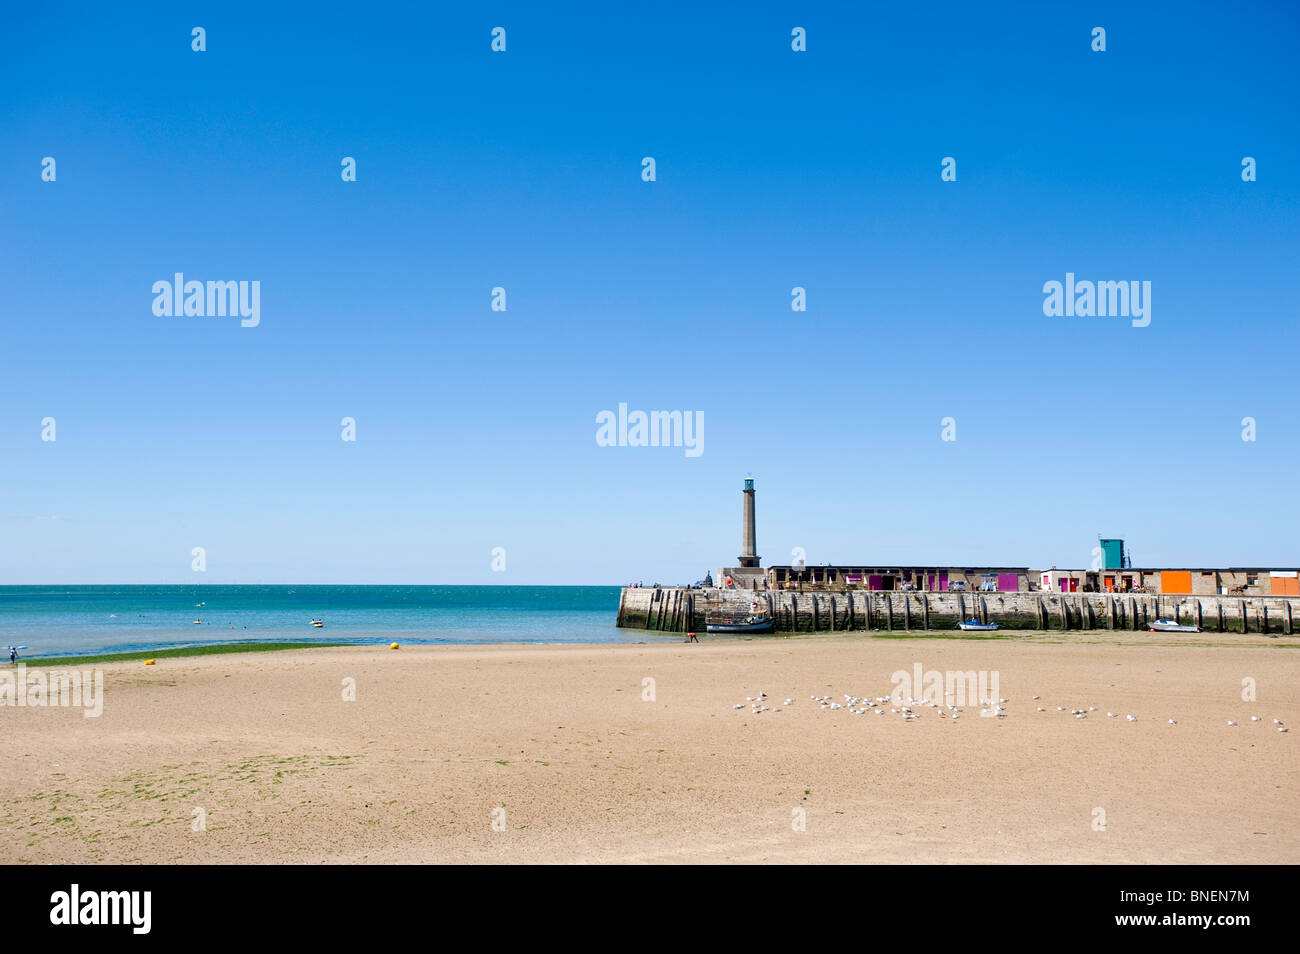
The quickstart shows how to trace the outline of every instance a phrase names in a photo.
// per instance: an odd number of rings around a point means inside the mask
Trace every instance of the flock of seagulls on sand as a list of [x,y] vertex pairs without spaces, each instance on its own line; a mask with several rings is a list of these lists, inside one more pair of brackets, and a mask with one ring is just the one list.
[[[964,710],[956,705],[911,697],[901,702],[891,696],[875,697],[859,697],[849,694],[843,694],[843,702],[834,702],[830,696],[810,696],[810,700],[826,711],[843,710],[855,715],[874,714],[880,716],[895,714],[908,721],[920,718],[922,713],[913,709],[931,709],[940,717],[956,720]],[[744,703],[734,704],[733,709],[740,710],[749,707],[751,714],[757,715],[766,712],[779,712],[794,705],[796,700],[788,698],[777,708],[767,705],[767,693],[761,692],[756,696],[749,696]],[[999,718],[1006,718],[1005,705],[1008,699],[1002,699],[996,704],[991,701],[981,702],[982,713]]]
[[[918,699],[909,696],[903,703],[892,696],[872,697],[860,697],[845,693],[842,702],[832,701],[831,696],[810,695],[810,700],[824,711],[844,710],[853,715],[896,715],[906,722],[921,718],[922,710],[932,710],[938,717],[954,721],[959,719],[963,709],[948,702],[941,703],[931,699]],[[747,696],[745,702],[733,705],[734,711],[747,708],[753,716],[767,712],[779,713],[795,704],[794,698],[786,698],[780,706],[774,708],[768,704],[768,696],[764,691],[755,696]],[[995,703],[991,700],[980,701],[980,715],[984,717],[1005,718],[1008,699],[1002,698]],[[1067,712],[1077,720],[1082,720],[1098,710],[1097,706],[1077,707],[1056,706],[1056,712]],[[1286,733],[1289,729],[1275,717],[1272,721],[1278,733]],[[1134,723],[1139,720],[1132,714],[1125,714],[1125,722]],[[1106,711],[1105,716],[1112,719],[1120,718],[1117,712]],[[1251,715],[1250,722],[1262,722],[1261,716]],[[1047,712],[1046,706],[1037,705],[1037,712]],[[1177,719],[1169,718],[1168,725],[1178,725]],[[1238,726],[1237,721],[1227,720],[1227,726]],[[945,693],[946,698],[954,696],[951,690]],[[1038,701],[1041,696],[1033,695],[1033,700]]]

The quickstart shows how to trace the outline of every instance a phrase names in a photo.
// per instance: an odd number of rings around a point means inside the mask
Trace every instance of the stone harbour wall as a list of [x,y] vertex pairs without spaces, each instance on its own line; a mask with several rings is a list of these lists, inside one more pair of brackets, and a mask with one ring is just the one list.
[[627,587],[621,591],[617,620],[619,627],[673,632],[704,631],[706,616],[716,613],[746,614],[755,600],[773,613],[777,632],[956,629],[959,622],[973,618],[1013,630],[1143,630],[1152,619],[1171,619],[1200,626],[1204,631],[1291,634],[1300,618],[1300,598],[1284,597],[1080,593],[1064,594],[1029,592],[1007,593],[870,591],[855,589],[798,592],[709,588]]

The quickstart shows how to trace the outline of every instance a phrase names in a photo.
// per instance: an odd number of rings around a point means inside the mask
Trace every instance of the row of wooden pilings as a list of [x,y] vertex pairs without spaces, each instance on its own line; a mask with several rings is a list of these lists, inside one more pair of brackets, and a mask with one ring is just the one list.
[[[1080,596],[1072,600],[1063,594],[1053,597],[1039,596],[1036,601],[1037,629],[1048,630],[1056,622],[1061,630],[1092,630],[1104,628],[1111,630],[1144,630],[1155,619],[1170,618],[1182,625],[1194,623],[1200,629],[1206,629],[1207,619],[1201,599],[1196,600],[1192,613],[1185,613],[1180,599],[1168,601],[1169,616],[1162,615],[1162,597],[1107,597],[1103,626],[1099,625],[1098,614],[1091,602]],[[870,599],[863,600],[862,629],[895,630],[897,618],[905,631],[911,629],[915,618],[923,629],[930,629],[930,604],[926,594],[903,594],[901,615],[895,609],[893,594],[886,592],[884,613],[873,612]],[[840,612],[834,595],[828,596],[829,615],[822,611],[818,595],[810,594],[812,631],[820,630],[825,618],[830,630],[859,628],[853,592],[847,591],[844,611]],[[799,597],[791,595],[791,605],[776,611],[769,594],[766,602],[778,623],[777,630],[797,631]],[[973,595],[969,615],[965,594],[959,594],[959,616],[961,620],[973,619],[986,625],[989,621],[987,599],[981,595]],[[1261,600],[1254,614],[1254,632],[1268,634],[1270,626],[1268,607]],[[1295,624],[1290,600],[1283,602],[1281,629],[1287,635],[1293,635]],[[1246,600],[1240,600],[1239,615],[1243,634],[1252,631],[1251,617]],[[1210,620],[1219,633],[1228,631],[1220,599]],[[913,599],[919,604],[919,611],[913,609]]]
[[[893,631],[900,626],[904,631],[911,630],[914,619],[924,629],[929,629],[931,620],[929,599],[926,594],[902,594],[901,606],[896,609],[893,592],[884,593],[884,612],[873,610],[871,598],[862,599],[860,611],[853,591],[846,591],[846,603],[841,609],[834,595],[827,597],[829,613],[824,611],[818,594],[809,594],[808,598],[811,604],[811,631],[821,630],[824,619],[830,631],[863,629]],[[774,607],[772,597],[767,595],[768,608],[777,622],[777,630],[798,631],[799,597],[791,594],[789,607]],[[971,615],[967,615],[966,597],[963,593],[959,598],[959,615],[962,620],[975,619],[983,623],[988,623],[987,601],[982,597],[973,597],[971,604]],[[913,600],[919,605],[914,609]]]
[[[671,591],[671,596],[664,598],[668,591],[657,588],[645,620],[643,629],[678,632],[685,631],[688,626],[693,625],[695,610],[695,593],[679,589]],[[623,626],[623,611],[621,603],[617,625]]]

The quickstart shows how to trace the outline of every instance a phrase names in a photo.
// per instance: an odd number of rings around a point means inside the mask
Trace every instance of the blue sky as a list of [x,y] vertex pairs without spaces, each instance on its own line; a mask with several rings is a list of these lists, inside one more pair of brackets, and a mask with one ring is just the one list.
[[[0,583],[193,582],[191,548],[207,549],[205,582],[604,583],[693,580],[739,553],[742,478],[755,476],[763,563],[788,563],[796,545],[813,561],[1086,566],[1098,534],[1122,536],[1141,565],[1295,565],[1300,424],[1295,373],[1300,276],[1298,12],[1291,4],[816,5],[597,5],[335,6],[328,3],[280,10],[266,4],[165,4],[89,9],[57,4],[16,7],[0,45],[0,463]],[[1042,284],[1070,271],[1082,279],[1151,281],[1153,321],[1044,317]],[[154,316],[151,285],[180,271],[191,280],[259,280],[262,322]],[[596,446],[596,414],[618,407],[702,411],[705,449]],[[808,311],[791,312],[791,287],[807,288]],[[340,181],[341,157],[356,157],[357,182]],[[1241,181],[1242,156],[1256,157],[1259,181]],[[942,157],[957,158],[957,182],[940,181]],[[489,50],[494,26],[507,29],[507,52]],[[807,52],[790,50],[792,27],[807,29]],[[1092,27],[1107,29],[1107,52],[1090,50]],[[657,181],[641,181],[641,157],[655,156]],[[507,289],[507,311],[489,309],[493,286]],[[506,548],[507,572],[490,570],[492,547]],[[342,417],[357,419],[357,441],[340,440]],[[57,159],[57,181],[41,181],[42,157]],[[191,51],[192,27],[207,30],[207,51]],[[42,418],[56,418],[57,441],[41,441]],[[1257,441],[1240,439],[1245,416],[1257,419]],[[940,440],[946,416],[957,419],[957,441]]]

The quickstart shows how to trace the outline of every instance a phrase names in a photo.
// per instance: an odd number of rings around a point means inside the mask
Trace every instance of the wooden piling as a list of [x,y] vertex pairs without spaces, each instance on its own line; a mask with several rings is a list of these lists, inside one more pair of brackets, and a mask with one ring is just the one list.
[[892,597],[891,593],[886,593],[885,597],[887,614],[888,630],[892,631],[894,627],[893,622]]

